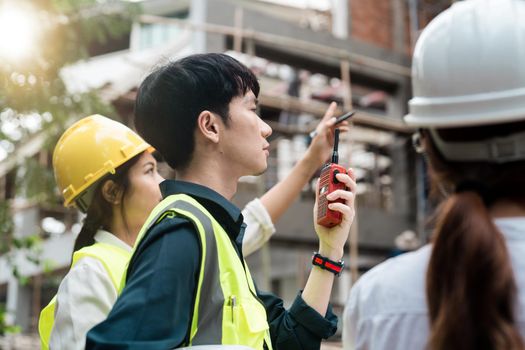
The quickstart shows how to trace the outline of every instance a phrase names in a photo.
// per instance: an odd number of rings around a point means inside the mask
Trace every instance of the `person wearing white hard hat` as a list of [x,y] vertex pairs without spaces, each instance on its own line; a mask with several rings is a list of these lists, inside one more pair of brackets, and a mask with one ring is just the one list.
[[343,341],[344,349],[393,350],[524,349],[525,325],[525,189],[523,182],[525,162],[525,0],[468,0],[455,3],[431,22],[423,31],[415,47],[412,66],[413,93],[405,123],[419,129],[415,139],[418,152],[425,153],[433,193],[441,202],[435,213],[435,224],[430,243],[420,249],[386,261],[363,275],[352,288],[344,313]]

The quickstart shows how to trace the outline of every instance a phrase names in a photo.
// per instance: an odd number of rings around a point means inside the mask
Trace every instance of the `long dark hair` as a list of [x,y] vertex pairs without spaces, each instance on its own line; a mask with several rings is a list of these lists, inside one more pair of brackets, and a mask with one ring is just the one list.
[[[433,196],[451,192],[438,207],[433,235],[433,247],[426,278],[426,291],[431,328],[428,344],[429,350],[472,349],[524,349],[524,342],[516,326],[515,308],[517,290],[509,255],[503,235],[494,224],[489,212],[492,205],[497,201],[504,199],[525,207],[525,188],[522,177],[525,172],[525,161],[521,161],[498,164],[483,162],[452,162],[445,160],[433,143],[429,134],[425,132],[425,149],[430,165],[429,169]],[[474,140],[503,135],[525,129],[525,122],[498,126],[451,129],[439,131],[440,138],[449,141]]]
[[[111,203],[106,200],[102,193],[102,187],[107,180],[112,180],[122,194],[122,200],[126,195],[130,185],[129,176],[129,170],[138,160],[142,154],[141,152],[117,168],[114,174],[109,174],[98,182],[91,202],[88,208],[86,215],[84,219],[82,228],[75,241],[74,248],[74,252],[82,248],[91,245],[95,243],[94,236],[99,229],[109,230],[109,226],[111,222],[112,216],[116,214],[113,212]],[[125,217],[124,199],[122,202],[120,216]]]

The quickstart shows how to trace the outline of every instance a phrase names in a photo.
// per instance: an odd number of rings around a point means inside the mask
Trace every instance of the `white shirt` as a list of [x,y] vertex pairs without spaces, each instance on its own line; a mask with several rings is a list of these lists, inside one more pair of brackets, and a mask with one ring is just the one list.
[[[55,322],[51,334],[49,346],[51,350],[65,349],[69,350],[84,349],[86,334],[92,327],[105,319],[117,298],[117,291],[103,264],[97,259],[90,257],[83,257],[74,265],[61,282],[57,294],[57,300],[55,310]],[[95,241],[116,246],[130,252],[132,248],[115,236],[107,231],[99,230],[94,237]]]
[[[372,269],[361,277],[352,289],[343,316],[343,341],[344,349],[373,350],[414,350],[425,349],[429,332],[429,321],[427,311],[425,287],[426,271],[431,252],[431,246],[427,245],[418,250],[390,259]],[[516,312],[517,322],[521,334],[525,339],[525,273],[525,217],[495,219],[495,224],[503,234],[507,244],[518,290],[518,304]]]
[[[57,302],[55,310],[55,321],[52,331],[49,345],[51,350],[58,350],[65,349],[69,350],[84,349],[86,334],[94,326],[106,318],[117,298],[118,294],[104,266],[99,260],[89,257],[82,257],[62,280],[57,293]],[[243,242],[243,252],[246,257],[261,247],[275,232],[275,228],[267,211],[259,199],[255,199],[248,203],[243,211],[244,221],[247,225]],[[117,246],[131,252],[132,248],[112,234],[106,231],[100,230],[95,236],[95,241]]]
[[245,230],[242,247],[243,253],[245,257],[253,253],[266,243],[275,232],[275,227],[268,212],[260,200],[257,198],[247,204],[243,210],[242,213],[244,217],[244,223],[247,225]]

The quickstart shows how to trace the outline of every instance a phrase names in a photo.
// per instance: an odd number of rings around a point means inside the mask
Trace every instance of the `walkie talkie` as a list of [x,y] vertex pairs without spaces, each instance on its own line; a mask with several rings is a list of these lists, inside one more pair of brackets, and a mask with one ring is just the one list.
[[332,227],[338,224],[342,221],[342,213],[335,211],[333,211],[328,208],[328,204],[336,202],[344,203],[344,199],[338,199],[334,201],[328,201],[326,196],[336,190],[346,188],[345,184],[340,182],[336,178],[336,174],[341,173],[347,173],[345,168],[338,164],[338,157],[339,129],[335,129],[334,149],[333,150],[331,162],[324,165],[321,171],[320,177],[317,216],[317,224],[327,227]]

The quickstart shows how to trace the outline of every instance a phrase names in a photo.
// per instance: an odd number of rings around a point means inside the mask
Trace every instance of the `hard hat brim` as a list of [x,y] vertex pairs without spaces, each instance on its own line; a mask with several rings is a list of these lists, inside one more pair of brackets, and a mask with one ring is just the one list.
[[439,97],[427,98],[429,97],[414,97],[409,102],[409,113],[404,118],[404,122],[411,127],[432,128],[447,128],[476,126],[514,122],[525,120],[525,88],[521,88],[508,91],[485,93],[467,96]]

